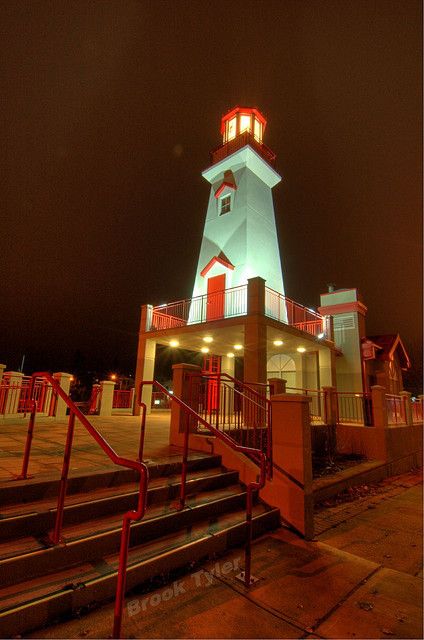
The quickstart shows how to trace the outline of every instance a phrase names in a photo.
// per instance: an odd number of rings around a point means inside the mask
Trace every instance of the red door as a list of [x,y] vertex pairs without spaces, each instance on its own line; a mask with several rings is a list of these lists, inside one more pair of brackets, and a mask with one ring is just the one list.
[[[207,379],[206,390],[206,401],[207,413],[210,414],[218,409],[219,405],[219,386],[218,379],[212,379]],[[203,368],[202,373],[206,375],[211,374],[219,374],[221,369],[221,356],[210,355],[204,357]]]
[[207,321],[220,319],[224,317],[225,305],[225,274],[208,278],[207,295],[207,310],[206,317]]

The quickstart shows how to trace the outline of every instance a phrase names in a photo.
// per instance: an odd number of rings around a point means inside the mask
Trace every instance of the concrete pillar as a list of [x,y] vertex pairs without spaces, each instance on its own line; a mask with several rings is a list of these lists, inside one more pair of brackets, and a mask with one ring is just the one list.
[[286,392],[286,385],[287,381],[283,379],[279,378],[270,378],[269,377],[268,382],[270,389],[270,396],[285,394]]
[[248,279],[247,304],[247,317],[245,323],[244,366],[244,380],[248,382],[257,383],[266,383],[267,366],[266,368],[267,355],[266,326],[264,321],[265,315],[265,280],[259,277]]
[[100,382],[100,389],[101,387],[100,396],[99,415],[104,416],[112,416],[113,401],[113,397],[115,388],[115,382],[106,380]]
[[372,410],[374,427],[381,428],[386,428],[388,425],[387,411],[386,400],[386,391],[385,387],[379,385],[375,385],[371,387],[372,406]]
[[402,391],[398,394],[402,397],[402,400],[404,405],[404,409],[405,421],[406,425],[411,425],[413,424],[413,420],[411,402],[411,393],[407,391]]
[[1,383],[3,376],[3,374],[6,368],[6,365],[4,364],[0,364],[0,383]]
[[7,382],[7,394],[4,405],[4,416],[17,416],[18,414],[19,401],[21,396],[22,386],[22,381],[24,374],[20,372],[8,371],[3,374],[5,384]]
[[[151,326],[153,310],[152,305],[143,305],[141,308],[141,317],[140,322],[135,381],[135,399],[133,411],[133,415],[140,415],[139,394],[140,382],[143,380],[153,380],[156,348],[156,341],[147,338],[145,334],[151,330]],[[147,408],[149,414],[151,410],[152,394],[152,388],[149,384],[143,387],[141,401],[145,403]]]
[[[201,366],[182,363],[173,365],[173,389],[174,395],[188,404],[197,412],[196,399],[196,394],[199,390],[199,385],[201,378]],[[189,417],[187,413],[175,402],[171,402],[171,414],[169,444],[178,446],[182,446],[186,422]],[[190,426],[191,431],[197,430],[197,426],[192,418]]]
[[[70,385],[72,375],[68,373],[61,372],[53,373],[53,378],[58,382],[60,386],[63,390],[65,394],[69,395]],[[57,418],[61,418],[66,416],[67,406],[65,402],[58,396],[55,403],[54,416]]]
[[310,426],[309,409],[310,397],[297,394],[284,394],[271,397],[273,422],[273,453],[274,473],[272,483],[268,483],[261,494],[264,499],[269,501],[280,508],[282,518],[308,539],[313,537],[312,463],[311,431]]
[[323,394],[322,411],[322,415],[324,424],[329,425],[336,425],[338,421],[338,416],[337,395],[335,387],[329,386],[323,386],[322,389]]

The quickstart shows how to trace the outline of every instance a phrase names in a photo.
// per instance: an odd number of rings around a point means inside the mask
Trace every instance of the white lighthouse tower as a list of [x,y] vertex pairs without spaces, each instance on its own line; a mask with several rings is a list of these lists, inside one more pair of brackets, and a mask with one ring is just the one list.
[[[256,108],[235,107],[222,118],[221,129],[224,144],[211,154],[213,164],[201,174],[211,185],[208,207],[193,291],[193,297],[206,296],[209,301],[208,320],[226,317],[231,313],[225,306],[224,295],[218,295],[225,290],[247,284],[248,279],[259,276],[265,280],[268,287],[284,295],[284,289],[271,189],[282,179],[272,167],[276,155],[262,143],[266,120]],[[199,321],[193,315],[198,313],[193,306],[190,316],[192,321]]]

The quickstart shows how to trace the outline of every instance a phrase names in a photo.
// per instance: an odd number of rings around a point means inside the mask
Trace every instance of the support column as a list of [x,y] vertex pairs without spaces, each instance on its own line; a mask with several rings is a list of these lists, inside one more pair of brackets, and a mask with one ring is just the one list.
[[323,415],[322,415],[324,424],[329,425],[336,425],[338,421],[338,415],[337,396],[335,387],[331,386],[323,386],[322,389],[324,395],[323,400]]
[[413,420],[411,402],[411,393],[407,391],[401,391],[399,395],[402,397],[402,400],[404,404],[405,422],[408,426],[413,424]]
[[308,539],[313,537],[312,463],[311,430],[310,426],[309,409],[310,397],[296,394],[285,394],[271,397],[273,421],[273,453],[274,473],[272,483],[267,483],[261,494],[264,499],[279,507],[282,518]]
[[[53,378],[58,382],[60,386],[63,390],[65,394],[69,395],[70,385],[72,375],[68,373],[61,372],[53,373]],[[67,406],[65,402],[58,396],[56,400],[55,407],[54,416],[57,418],[62,418],[66,416]]]
[[371,386],[372,406],[373,422],[375,427],[380,428],[387,428],[388,424],[387,414],[386,399],[386,391],[385,387],[378,385]]
[[267,354],[266,341],[267,333],[265,321],[265,281],[259,277],[248,279],[247,304],[247,317],[245,321],[244,367],[244,380],[248,382],[257,383],[266,383],[267,371]]
[[[197,411],[196,401],[196,397],[199,391],[199,385],[201,378],[201,366],[182,363],[173,365],[173,389],[174,395],[182,400]],[[183,442],[183,435],[185,430],[186,420],[189,419],[188,414],[175,402],[171,402],[171,414],[169,444],[178,446],[182,446]],[[191,430],[195,430],[197,425],[191,424]]]
[[99,416],[112,416],[113,398],[115,386],[115,382],[107,380],[100,382],[100,393]]
[[0,364],[0,383],[2,382],[3,374],[6,368],[6,365],[4,364]]
[[336,373],[335,352],[328,348],[321,347],[318,351],[319,371],[320,384],[323,389],[325,387],[332,388],[336,386]]
[[[156,341],[147,338],[145,334],[150,331],[153,309],[152,305],[143,305],[141,308],[141,314],[136,368],[135,385],[135,399],[133,411],[133,415],[140,415],[139,394],[140,382],[143,380],[153,380],[156,348]],[[152,390],[151,386],[146,385],[143,389],[142,394],[141,401],[146,403],[147,413],[151,413]]]

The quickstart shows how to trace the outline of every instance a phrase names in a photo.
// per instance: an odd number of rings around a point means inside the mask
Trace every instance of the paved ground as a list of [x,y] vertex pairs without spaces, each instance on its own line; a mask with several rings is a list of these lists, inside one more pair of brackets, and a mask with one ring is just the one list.
[[[66,438],[67,419],[55,421],[51,418],[37,418],[31,453],[29,472],[37,477],[59,477],[63,456],[63,449]],[[140,431],[140,418],[129,416],[114,416],[110,418],[103,418],[96,416],[90,416],[91,423],[96,427],[118,454],[134,460],[137,455]],[[25,443],[28,420],[0,420],[0,482],[13,479],[20,471]],[[116,467],[89,434],[77,421],[75,428],[70,474]],[[169,422],[169,412],[158,411],[148,417],[145,445],[145,455],[147,459],[153,455],[157,458],[179,455],[178,449],[168,446]]]
[[[331,500],[316,515],[317,539],[311,543],[303,541],[284,528],[257,541],[253,550],[253,573],[260,579],[248,592],[235,577],[244,555],[238,550],[203,565],[148,593],[131,593],[127,599],[123,628],[125,637],[146,638],[422,638],[422,475],[416,471],[358,491],[351,501]],[[35,474],[56,475],[60,467],[65,423],[55,424],[46,420],[38,423],[31,469]],[[36,638],[106,638],[110,636],[114,608],[110,605],[81,618],[62,623],[30,636]],[[108,420],[94,419],[95,423],[119,453],[131,457],[138,440],[139,419],[121,418]],[[1,424],[0,444],[3,454],[0,460],[0,480],[11,481],[21,458],[25,429],[23,425]],[[108,460],[79,428],[76,434],[76,449],[72,458],[73,472],[110,466]],[[164,415],[150,417],[146,448],[147,456],[177,456],[179,451],[168,447]]]

